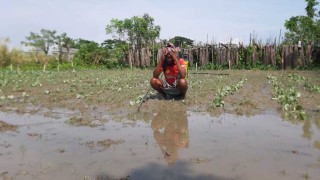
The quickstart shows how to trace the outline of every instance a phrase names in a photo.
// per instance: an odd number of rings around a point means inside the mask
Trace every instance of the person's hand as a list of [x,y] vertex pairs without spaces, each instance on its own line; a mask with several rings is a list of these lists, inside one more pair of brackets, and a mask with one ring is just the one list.
[[177,51],[174,49],[174,50],[170,52],[170,54],[172,57],[174,61],[174,64],[177,64],[179,60]]

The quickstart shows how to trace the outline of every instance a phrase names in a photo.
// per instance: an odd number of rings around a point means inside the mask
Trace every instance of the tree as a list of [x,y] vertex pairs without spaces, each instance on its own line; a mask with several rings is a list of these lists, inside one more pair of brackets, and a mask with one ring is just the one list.
[[78,51],[75,55],[80,62],[81,64],[92,65],[99,65],[106,64],[109,54],[108,49],[101,47],[98,42],[97,44],[96,42],[82,39],[80,39],[75,43],[75,47],[79,50]]
[[317,14],[317,10],[315,7],[320,3],[315,0],[304,0],[308,3],[305,9],[306,11],[306,16],[294,16],[285,22],[285,27],[289,31],[285,33],[285,38],[284,43],[291,44],[297,44],[299,40],[300,41],[305,44],[318,44],[320,41],[320,10]]
[[44,55],[48,55],[50,48],[51,47],[55,44],[56,36],[55,37],[56,32],[55,30],[51,31],[52,30],[41,29],[40,32],[42,34],[33,33],[35,32],[30,32],[30,36],[26,36],[27,42],[22,42],[22,44],[24,44],[27,46],[32,46],[41,50],[46,54]]
[[114,38],[131,43],[132,46],[135,47],[141,48],[141,47],[150,45],[155,39],[159,37],[160,33],[160,26],[156,25],[154,25],[154,19],[150,16],[148,14],[144,14],[142,17],[134,16],[132,18],[123,20],[113,19],[109,22],[111,23],[106,26],[106,33],[108,34],[112,34]]
[[67,33],[62,33],[62,34],[55,37],[55,44],[57,45],[58,53],[58,58],[60,62],[62,59],[63,52],[63,48],[65,48],[66,52],[65,52],[68,56],[68,61],[70,60],[69,57],[69,53],[71,48],[75,46],[75,43],[73,39],[67,36]]
[[127,43],[124,41],[116,39],[109,39],[107,40],[106,40],[102,43],[101,44],[102,48],[104,48],[108,50],[110,55],[110,59],[113,60],[117,60],[124,59],[128,54],[127,55],[128,49],[128,43]]
[[137,16],[133,16],[132,18],[128,19],[128,18],[123,20],[113,19],[109,22],[111,23],[106,26],[106,33],[108,34],[112,34],[114,38],[120,40],[118,41],[123,41],[128,42],[128,51],[130,47],[131,47],[139,51],[144,47],[150,47],[155,40],[159,37],[161,28],[160,27],[160,26],[154,24],[154,20],[149,14],[145,14],[141,17]]
[[183,37],[180,36],[176,36],[168,41],[172,42],[175,46],[181,47],[179,48],[185,48],[194,46],[193,45],[193,40]]

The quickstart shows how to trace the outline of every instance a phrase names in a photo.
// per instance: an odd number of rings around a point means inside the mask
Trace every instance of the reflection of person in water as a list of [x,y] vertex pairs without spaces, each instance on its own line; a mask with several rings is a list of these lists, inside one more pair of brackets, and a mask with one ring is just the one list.
[[177,108],[170,106],[172,107],[163,107],[159,113],[154,117],[152,121],[151,126],[154,132],[154,137],[164,155],[165,159],[169,165],[174,165],[178,157],[178,152],[179,148],[183,148],[188,147],[189,143],[188,130],[188,125],[187,114],[184,108],[178,107]]

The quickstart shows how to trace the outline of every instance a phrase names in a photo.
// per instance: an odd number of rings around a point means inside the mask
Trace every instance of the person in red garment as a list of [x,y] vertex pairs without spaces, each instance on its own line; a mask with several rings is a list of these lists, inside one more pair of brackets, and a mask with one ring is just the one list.
[[[178,49],[173,46],[175,45],[168,43],[166,47],[162,49],[162,53],[159,61],[157,65],[153,71],[153,76],[150,81],[151,87],[165,97],[170,96],[180,96],[181,100],[185,98],[188,87],[188,84],[186,80],[186,65],[183,59],[178,57]],[[162,72],[164,73],[164,79],[159,78]]]

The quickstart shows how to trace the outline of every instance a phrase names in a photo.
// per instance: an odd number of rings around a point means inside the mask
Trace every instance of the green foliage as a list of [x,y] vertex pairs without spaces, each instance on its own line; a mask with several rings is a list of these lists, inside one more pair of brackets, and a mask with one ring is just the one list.
[[[128,58],[130,48],[131,49],[140,50],[147,47],[150,49],[154,48],[155,44],[155,40],[159,37],[160,33],[160,26],[154,24],[154,20],[149,14],[145,14],[141,17],[137,16],[130,17],[132,18],[127,18],[123,20],[113,19],[109,22],[111,23],[106,26],[106,33],[112,35],[114,39],[106,40],[102,45],[109,50],[110,56],[109,58],[113,61],[117,61],[124,66],[123,62]],[[153,57],[155,53],[156,52],[152,52]]]
[[294,73],[292,75],[291,73],[288,75],[290,79],[290,81],[301,83],[304,83],[305,82],[305,78],[304,77]]
[[41,64],[36,62],[37,61],[30,61],[32,62],[28,62],[22,65],[24,66],[21,66],[21,69],[24,70],[40,70],[42,69],[42,65]]
[[208,63],[200,67],[199,68],[199,69],[204,70],[221,70],[228,69],[228,65],[226,63],[225,65],[214,63]]
[[72,70],[73,68],[71,63],[69,62],[64,61],[64,62],[58,64],[58,62],[56,61],[52,61],[54,60],[50,61],[47,67],[48,70],[54,70],[58,69],[58,65],[59,65],[59,69],[62,70]]
[[28,42],[22,42],[22,44],[24,44],[27,46],[32,46],[37,48],[41,50],[47,55],[49,52],[50,47],[52,47],[55,43],[56,35],[55,37],[56,32],[55,30],[51,31],[52,30],[42,29],[40,31],[41,34],[30,32],[30,35],[26,37],[27,41]]
[[306,114],[302,107],[299,103],[299,99],[302,95],[298,92],[296,90],[294,87],[286,88],[280,83],[276,77],[270,75],[268,76],[269,82],[273,85],[274,91],[274,95],[273,99],[278,101],[279,102],[281,106],[281,110],[283,110],[284,111],[286,116],[290,116],[296,119],[300,119],[305,120],[306,118]]
[[155,39],[159,37],[160,33],[160,26],[156,25],[154,25],[154,19],[150,16],[148,14],[144,14],[142,17],[136,16],[131,17],[133,18],[121,20],[116,19],[112,19],[110,23],[106,27],[106,33],[108,34],[112,34],[114,38],[124,41],[130,42],[129,43],[133,46],[131,47],[135,47],[139,49],[143,47],[148,47]]
[[320,42],[320,23],[319,14],[316,13],[317,9],[315,7],[320,4],[315,0],[305,0],[307,3],[306,12],[307,16],[294,16],[285,22],[285,26],[288,31],[285,35],[285,39],[283,43],[290,44],[298,44],[298,41],[300,41],[304,44],[319,44]]
[[[275,69],[277,68],[271,65],[266,65],[264,64],[260,61],[258,61],[254,64],[250,62],[248,63],[242,61],[238,61],[240,62],[236,65],[234,65],[230,68],[235,69],[244,69],[251,70],[255,69],[260,70],[270,70]],[[225,70],[229,68],[228,64],[224,64],[212,63],[211,62],[199,67],[199,69],[204,70]],[[194,70],[194,67],[193,68]]]
[[315,92],[320,93],[320,86],[315,85],[311,85],[307,82],[305,82],[304,87],[308,89],[312,92]]
[[306,78],[297,74],[293,73],[294,74],[290,74],[288,75],[290,79],[290,81],[300,83],[298,84],[303,84],[304,88],[308,89],[309,91],[314,92],[320,93],[320,86],[314,85],[315,84],[310,84]]
[[172,42],[175,46],[182,48],[188,48],[193,46],[193,40],[183,37],[179,36],[176,36],[168,41]]
[[80,65],[97,65],[106,64],[109,53],[108,54],[108,49],[102,47],[97,43],[93,41],[83,40],[84,39],[79,39],[75,46],[76,47],[78,48],[78,51],[75,55],[75,64]]
[[128,56],[128,47],[129,45],[124,41],[119,40],[115,39],[107,39],[109,40],[105,40],[101,45],[104,49],[108,50],[109,54],[109,59],[111,59],[111,61],[119,61],[119,62],[124,59]]
[[[54,30],[40,29],[40,34],[32,32],[30,32],[30,35],[26,37],[27,41],[26,42],[22,42],[23,45],[34,47],[35,49],[33,53],[34,57],[38,62],[40,61],[45,64],[46,64],[49,58],[49,53],[52,47],[56,48],[53,52],[54,55],[58,55],[56,57],[59,63],[62,59],[63,52],[69,54],[70,49],[75,46],[75,44],[74,40],[67,36],[67,33],[63,33],[59,35],[56,35],[57,32]],[[41,51],[44,55],[44,57],[39,57]],[[64,52],[63,48],[65,48],[67,52]],[[69,59],[69,55],[67,59],[68,61]]]
[[65,48],[67,52],[66,51],[67,55],[69,53],[71,48],[74,47],[75,47],[75,41],[71,38],[67,36],[67,33],[62,33],[62,34],[55,37],[55,43],[57,47],[57,52],[55,53],[58,53],[58,60],[61,61],[62,59],[63,52],[63,48]]
[[218,90],[218,92],[215,97],[212,103],[212,108],[223,107],[224,105],[224,97],[230,94],[234,94],[236,92],[242,87],[243,87],[244,82],[248,79],[244,78],[235,84],[229,86],[225,86]]

